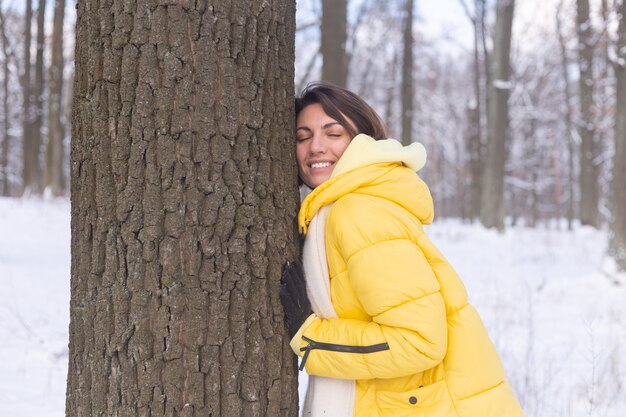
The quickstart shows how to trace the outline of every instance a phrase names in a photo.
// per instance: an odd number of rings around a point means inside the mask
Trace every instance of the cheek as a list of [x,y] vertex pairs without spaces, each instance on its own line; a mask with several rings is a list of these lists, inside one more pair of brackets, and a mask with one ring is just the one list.
[[341,157],[349,145],[350,143],[350,139],[346,139],[336,144],[338,145],[334,147],[334,151],[335,155],[339,158]]
[[296,144],[296,159],[298,167],[299,171],[300,170],[302,165],[304,162],[305,157],[307,153],[304,145],[300,144]]

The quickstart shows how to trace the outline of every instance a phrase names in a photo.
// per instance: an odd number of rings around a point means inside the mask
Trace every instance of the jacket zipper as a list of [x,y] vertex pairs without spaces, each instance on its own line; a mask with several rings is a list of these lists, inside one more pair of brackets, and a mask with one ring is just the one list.
[[367,346],[357,346],[333,344],[331,343],[317,342],[302,335],[302,339],[309,343],[306,347],[300,348],[300,351],[304,353],[299,370],[302,371],[308,358],[309,353],[314,349],[338,352],[355,353],[362,354],[378,352],[390,349],[388,343],[383,343]]

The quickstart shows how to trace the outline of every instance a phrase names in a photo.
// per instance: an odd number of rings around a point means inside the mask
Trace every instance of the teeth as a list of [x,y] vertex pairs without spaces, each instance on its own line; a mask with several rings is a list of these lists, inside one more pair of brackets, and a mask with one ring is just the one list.
[[319,163],[315,163],[311,164],[311,167],[314,168],[322,168],[330,166],[332,164],[329,162],[321,162]]

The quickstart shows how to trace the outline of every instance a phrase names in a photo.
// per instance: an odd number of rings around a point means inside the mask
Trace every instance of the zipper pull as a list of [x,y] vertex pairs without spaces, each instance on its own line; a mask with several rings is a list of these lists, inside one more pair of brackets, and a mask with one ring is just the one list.
[[307,338],[302,337],[304,340],[309,342],[309,343],[306,347],[300,348],[300,351],[305,353],[304,354],[299,368],[300,371],[304,370],[305,364],[308,358],[308,356],[311,350],[315,349],[315,345],[317,344],[313,341]]

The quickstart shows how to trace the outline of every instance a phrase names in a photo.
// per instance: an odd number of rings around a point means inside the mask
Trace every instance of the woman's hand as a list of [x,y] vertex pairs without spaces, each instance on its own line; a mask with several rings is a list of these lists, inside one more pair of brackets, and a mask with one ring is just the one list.
[[285,313],[285,322],[290,338],[293,338],[306,319],[312,314],[311,306],[306,291],[306,284],[302,265],[298,259],[284,264],[281,276],[279,296]]

